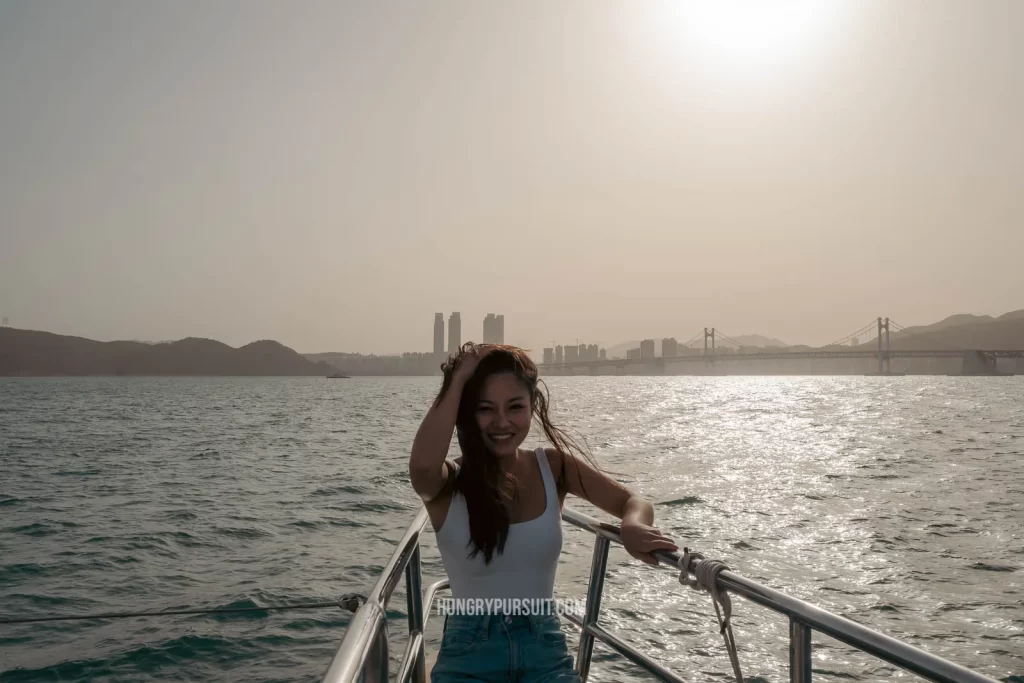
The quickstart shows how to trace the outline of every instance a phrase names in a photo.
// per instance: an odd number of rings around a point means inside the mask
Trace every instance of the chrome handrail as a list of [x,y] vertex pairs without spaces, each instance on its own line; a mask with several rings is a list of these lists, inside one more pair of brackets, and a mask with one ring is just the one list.
[[[424,630],[429,611],[438,592],[448,587],[448,580],[437,581],[423,592],[420,557],[420,538],[427,519],[426,508],[421,508],[401,540],[366,601],[356,612],[322,681],[326,683],[385,683],[388,679],[387,605],[403,574],[406,578],[409,640],[398,670],[398,683],[425,683]],[[930,680],[941,683],[999,683],[993,679],[936,656],[729,571],[719,573],[718,589],[744,597],[790,619],[790,682],[809,683],[812,675],[811,664],[812,631],[817,630],[859,650]],[[585,615],[582,619],[570,612],[565,618],[581,629],[576,668],[583,682],[588,678],[594,642],[598,640],[660,680],[672,683],[684,683],[682,678],[599,625],[601,602],[611,543],[621,543],[620,528],[566,507],[562,514],[562,520],[596,535]],[[655,552],[657,558],[675,569],[682,558],[678,552]],[[691,560],[688,570],[693,573],[702,560]]]
[[[386,609],[404,571],[409,604],[419,608],[409,608],[410,645],[407,649],[402,666],[417,683],[425,683],[425,669],[422,637],[423,621],[419,540],[428,517],[425,507],[421,507],[364,603],[356,612],[330,665],[322,680],[326,683],[383,683],[387,681],[389,664]],[[406,662],[414,658],[413,666],[409,667]]]
[[[741,596],[790,618],[790,681],[810,682],[811,631],[817,630],[859,650],[914,673],[928,680],[943,683],[999,683],[995,680],[829,612],[743,577],[727,569],[719,574],[718,589]],[[622,543],[618,526],[605,523],[567,507],[563,511],[562,519],[575,526],[593,533],[598,537],[588,592],[587,616],[582,621],[570,614],[567,618],[581,628],[580,654],[590,654],[584,647],[584,639],[587,635],[603,642],[638,664],[638,658],[649,660],[596,625],[597,614],[591,615],[590,596],[602,593],[607,561],[608,541]],[[659,561],[677,568],[681,558],[680,552],[654,552]],[[687,570],[694,574],[697,566],[705,560],[692,560]],[[665,681],[680,681],[679,676],[658,676]],[[592,587],[595,581],[601,584],[597,590]]]

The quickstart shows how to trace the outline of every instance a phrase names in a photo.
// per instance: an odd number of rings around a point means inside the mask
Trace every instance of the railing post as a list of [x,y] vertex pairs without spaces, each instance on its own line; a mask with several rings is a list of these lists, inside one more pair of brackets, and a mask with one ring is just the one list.
[[[420,548],[417,542],[406,568],[407,611],[408,615],[410,638],[416,633],[422,633],[424,629],[424,616]],[[416,683],[425,683],[426,679],[425,660],[425,654],[422,647],[416,652],[416,662],[413,672],[412,680]]]
[[588,586],[586,610],[581,629],[577,662],[577,671],[583,683],[587,681],[594,644],[594,637],[587,632],[588,625],[597,623],[599,618],[604,583],[610,546],[610,541],[602,536],[597,536],[594,548],[591,573]]
[[811,638],[812,628],[794,619],[790,619],[790,683],[810,683],[812,679],[811,664]]
[[379,622],[364,663],[358,674],[357,683],[388,683],[389,673],[389,654],[387,624],[386,619]]

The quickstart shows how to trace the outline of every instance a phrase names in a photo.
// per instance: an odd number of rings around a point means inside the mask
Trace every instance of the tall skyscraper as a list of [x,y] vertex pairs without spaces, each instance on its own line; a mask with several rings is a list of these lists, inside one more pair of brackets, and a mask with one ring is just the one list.
[[435,354],[443,354],[445,349],[444,341],[445,339],[445,329],[443,313],[435,313],[433,341],[433,350]]
[[461,317],[459,312],[452,312],[449,318],[448,329],[449,342],[448,346],[450,354],[457,354],[462,343],[461,338]]
[[667,358],[678,357],[678,341],[674,338],[664,338],[662,341],[662,357]]
[[487,314],[483,322],[483,343],[488,344],[504,344],[504,315]]
[[543,349],[543,364],[552,364],[554,361],[554,348],[548,347]]

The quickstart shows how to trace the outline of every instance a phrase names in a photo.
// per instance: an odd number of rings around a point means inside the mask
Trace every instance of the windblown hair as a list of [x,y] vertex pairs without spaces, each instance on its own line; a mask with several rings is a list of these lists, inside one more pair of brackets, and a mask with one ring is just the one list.
[[[482,552],[486,563],[490,562],[495,551],[503,552],[510,525],[510,516],[501,494],[500,485],[507,475],[502,469],[502,460],[487,448],[475,417],[483,386],[489,376],[501,373],[512,373],[528,390],[533,419],[539,424],[548,440],[561,454],[561,466],[556,478],[559,495],[566,491],[567,463],[571,461],[578,471],[577,455],[583,457],[596,467],[592,459],[567,433],[552,424],[548,413],[550,401],[546,384],[539,379],[537,367],[524,350],[513,346],[499,345],[480,361],[473,374],[463,387],[456,423],[457,436],[463,457],[460,471],[454,485],[454,491],[460,493],[466,501],[470,527],[471,558]],[[435,402],[440,402],[451,386],[455,369],[463,357],[472,351],[474,344],[470,341],[462,346],[458,354],[449,358],[441,366],[444,381]]]

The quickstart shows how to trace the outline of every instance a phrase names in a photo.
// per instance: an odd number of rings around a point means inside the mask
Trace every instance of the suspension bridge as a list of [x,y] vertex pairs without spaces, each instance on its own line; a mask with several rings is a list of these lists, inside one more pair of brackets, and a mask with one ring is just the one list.
[[[640,369],[644,374],[670,374],[687,368],[672,368],[677,365],[693,364],[704,368],[693,368],[695,374],[726,374],[730,372],[729,364],[805,360],[826,360],[867,359],[878,365],[863,374],[904,374],[893,372],[891,361],[901,359],[935,359],[960,360],[960,375],[995,375],[1012,373],[1000,372],[997,366],[999,359],[1024,359],[1024,350],[1000,350],[953,348],[934,348],[941,345],[931,341],[915,349],[915,334],[892,319],[880,317],[855,331],[823,347],[773,350],[745,345],[713,328],[705,328],[685,342],[678,344],[676,354],[655,356],[651,351],[647,356],[564,361],[538,364],[539,370],[549,374],[630,374]],[[864,344],[857,343],[866,337],[869,341]],[[892,349],[894,340],[900,348]],[[874,338],[864,336],[873,334]]]

